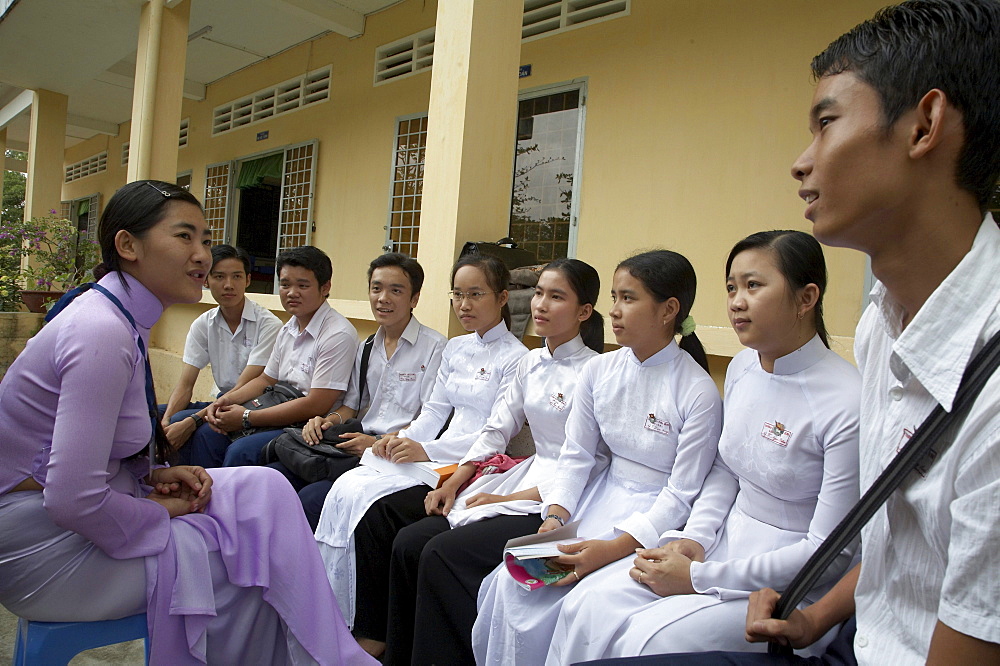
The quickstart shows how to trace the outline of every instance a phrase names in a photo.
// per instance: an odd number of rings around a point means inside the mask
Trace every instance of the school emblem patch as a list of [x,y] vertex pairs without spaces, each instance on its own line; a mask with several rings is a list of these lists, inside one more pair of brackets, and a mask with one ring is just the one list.
[[550,406],[561,412],[566,408],[568,403],[564,396],[562,392],[558,392],[551,395],[549,400]]
[[669,434],[671,431],[671,425],[667,419],[660,419],[650,412],[644,422],[644,428],[656,432],[663,434]]
[[761,436],[770,441],[780,446],[785,447],[787,446],[793,433],[781,422],[775,420],[775,422],[765,422],[761,432]]
[[479,369],[479,370],[475,375],[475,379],[481,381],[488,381],[491,376],[491,371],[489,371],[484,367]]

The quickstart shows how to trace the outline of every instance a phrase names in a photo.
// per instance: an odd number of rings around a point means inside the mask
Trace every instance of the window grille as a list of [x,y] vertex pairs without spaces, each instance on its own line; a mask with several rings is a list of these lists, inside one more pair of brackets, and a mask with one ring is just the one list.
[[121,149],[121,167],[127,167],[129,158],[130,148],[130,142],[123,142]]
[[418,248],[425,152],[427,136],[427,115],[399,120],[397,124],[397,133],[394,154],[392,183],[391,187],[389,220],[385,250],[401,252],[415,258],[417,254]]
[[310,242],[312,220],[316,143],[312,142],[285,149],[285,156],[281,195],[279,222],[278,251],[306,245]]
[[[630,15],[630,0],[525,0],[522,25],[522,41],[529,41],[602,21]],[[429,70],[433,63],[435,28],[432,27],[399,40],[376,48],[374,85],[380,84]]]
[[74,164],[68,165],[65,169],[65,182],[68,183],[90,175],[105,171],[107,168],[107,150],[95,155]]
[[185,148],[188,144],[188,138],[190,118],[181,119],[179,133],[178,148]]
[[307,74],[259,91],[215,108],[213,112],[212,136],[237,128],[252,124],[329,99],[330,85],[331,65]]
[[204,199],[204,210],[205,218],[212,231],[212,244],[221,244],[226,242],[228,199],[231,166],[229,162],[220,164],[208,166],[206,170],[206,187]]

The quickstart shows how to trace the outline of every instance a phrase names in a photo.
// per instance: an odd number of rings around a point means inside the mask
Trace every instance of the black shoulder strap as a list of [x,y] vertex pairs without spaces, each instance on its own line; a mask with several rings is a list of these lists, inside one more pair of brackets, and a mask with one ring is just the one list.
[[[1000,363],[1000,332],[997,332],[972,360],[964,372],[951,413],[938,404],[868,490],[809,559],[783,593],[773,613],[774,619],[786,619],[813,587],[818,579],[842,550],[858,536],[862,528],[878,509],[915,469],[924,473],[944,452],[951,442],[950,438],[941,438],[945,431],[966,414],[982,389]],[[772,654],[785,652],[785,647],[772,642],[769,647]],[[936,444],[934,455],[929,455]]]
[[359,388],[359,402],[357,410],[360,413],[363,400],[363,396],[367,383],[367,371],[370,357],[374,342],[375,334],[372,334],[365,340],[361,360],[359,372],[359,380],[358,384]]

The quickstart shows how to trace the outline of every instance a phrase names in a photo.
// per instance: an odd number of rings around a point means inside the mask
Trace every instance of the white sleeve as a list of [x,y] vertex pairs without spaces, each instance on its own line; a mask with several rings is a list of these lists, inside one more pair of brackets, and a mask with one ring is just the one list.
[[580,372],[579,379],[573,398],[573,403],[566,425],[566,439],[560,451],[557,465],[558,473],[545,495],[543,513],[547,513],[548,506],[559,505],[566,509],[572,516],[576,509],[584,489],[590,479],[592,471],[597,461],[598,447],[601,442],[600,429],[594,413],[594,379],[592,370],[594,363],[589,361]]
[[208,313],[203,313],[192,322],[186,338],[183,358],[183,362],[199,369],[206,367],[210,361],[208,347]]
[[722,422],[722,407],[718,391],[710,379],[706,379],[703,388],[695,394],[678,433],[677,453],[666,486],[662,489],[651,507],[643,513],[637,512],[615,527],[616,534],[627,532],[646,548],[656,546],[661,534],[669,530],[680,528],[686,523],[695,499],[699,494],[716,457]]
[[459,463],[463,464],[473,461],[483,461],[497,454],[503,453],[511,439],[520,431],[525,421],[524,406],[524,380],[533,358],[530,354],[522,357],[517,367],[514,378],[503,393],[500,401],[496,403],[484,428]]
[[678,539],[689,539],[699,542],[707,553],[715,543],[730,512],[739,491],[739,482],[736,476],[718,456],[692,509],[690,518],[682,530],[669,530],[661,535],[658,545],[662,545]]
[[[434,439],[444,426],[454,409],[447,394],[447,382],[452,370],[451,358],[453,351],[446,346],[442,353],[437,375],[429,399],[422,404],[419,416],[405,428],[399,432],[399,436],[409,438],[419,442],[428,441]],[[425,374],[429,373],[429,366]]]
[[339,331],[334,334],[317,341],[315,352],[315,365],[310,384],[310,389],[330,389],[346,391],[354,366],[354,360],[359,344],[356,334],[346,331]]
[[[482,429],[460,435],[450,435],[447,429],[440,438],[421,442],[426,454],[430,460],[439,461],[457,461],[463,458],[482,431]],[[490,410],[490,414],[496,413],[509,386],[513,383],[522,354],[513,355],[503,363],[501,369],[502,375]],[[521,352],[525,351],[524,347],[520,346]]]
[[[752,591],[765,587],[783,590],[816,549],[829,535],[859,497],[858,420],[857,411],[845,410],[824,430],[830,434],[824,440],[823,477],[815,511],[806,536],[798,542],[778,549],[747,558],[732,559],[725,562],[691,563],[691,584],[697,592],[716,595],[723,599],[747,597]],[[850,564],[855,546],[850,546],[839,554],[818,585],[839,578]]]
[[263,316],[259,315],[257,334],[257,339],[251,351],[247,361],[247,365],[258,365],[262,366],[266,365],[271,353],[278,334],[283,325],[279,318],[272,316]]

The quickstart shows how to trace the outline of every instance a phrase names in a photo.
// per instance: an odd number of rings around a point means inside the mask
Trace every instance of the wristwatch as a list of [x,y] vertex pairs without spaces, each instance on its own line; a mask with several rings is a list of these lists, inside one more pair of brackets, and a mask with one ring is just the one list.
[[244,430],[248,430],[253,428],[250,422],[249,416],[250,416],[252,410],[248,409],[245,409],[242,415],[242,425]]
[[197,428],[205,423],[205,419],[196,413],[190,415],[190,418],[194,420],[196,427]]

